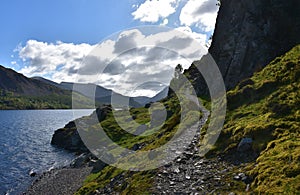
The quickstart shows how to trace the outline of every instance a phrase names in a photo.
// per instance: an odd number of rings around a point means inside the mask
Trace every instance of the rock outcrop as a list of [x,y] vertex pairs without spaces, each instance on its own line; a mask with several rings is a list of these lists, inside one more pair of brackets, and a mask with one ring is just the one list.
[[[66,124],[64,128],[59,129],[55,131],[51,141],[51,144],[70,151],[75,152],[80,154],[83,153],[89,152],[88,148],[86,147],[81,138],[77,130],[75,121],[72,121],[67,124]],[[90,125],[95,122],[104,120],[108,113],[109,112],[111,112],[111,106],[103,106],[99,108],[97,108],[89,117],[85,117],[75,120],[80,120],[80,122],[83,122]],[[98,117],[98,120],[94,120],[96,116],[97,119]]]
[[85,146],[81,139],[79,134],[76,128],[75,122],[73,121],[71,121],[63,128],[56,130],[52,138],[51,143],[51,144],[65,149],[70,151],[80,153],[87,152],[88,150]]
[[[242,0],[222,0],[218,15],[211,46],[209,51],[219,67],[224,79],[225,83],[227,89],[231,89],[236,86],[239,82],[251,76],[255,72],[260,70],[276,57],[285,53],[296,45],[300,43],[300,0],[254,0],[250,1]],[[204,80],[197,85],[205,85]],[[192,69],[187,71],[190,73],[195,70]]]

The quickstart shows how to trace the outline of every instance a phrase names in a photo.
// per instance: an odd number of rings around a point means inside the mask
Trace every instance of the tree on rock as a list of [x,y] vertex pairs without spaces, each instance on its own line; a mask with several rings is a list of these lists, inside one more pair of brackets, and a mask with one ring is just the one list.
[[174,75],[177,80],[182,73],[183,71],[183,68],[181,64],[178,64],[175,68],[175,70]]

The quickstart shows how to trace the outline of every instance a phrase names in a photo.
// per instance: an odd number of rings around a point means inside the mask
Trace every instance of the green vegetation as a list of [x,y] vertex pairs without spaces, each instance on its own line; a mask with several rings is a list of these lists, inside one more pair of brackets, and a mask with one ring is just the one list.
[[[232,181],[232,173],[244,172],[254,178],[250,188],[256,193],[281,193],[294,194],[300,191],[300,89],[300,44],[283,56],[277,58],[262,70],[252,77],[241,82],[235,89],[228,92],[228,111],[223,131],[211,154],[221,154],[230,155],[235,154],[237,146],[241,139],[245,137],[251,137],[254,141],[252,149],[260,155],[255,162],[248,162],[236,167],[237,170],[232,170],[225,179],[232,186],[226,186],[223,190],[245,193],[245,184],[239,181]],[[170,97],[159,102],[167,109],[168,116],[164,124],[159,129],[151,129],[151,117],[147,108],[138,108],[130,109],[131,117],[123,111],[118,111],[114,113],[109,112],[101,122],[101,126],[109,137],[120,146],[130,149],[136,144],[143,146],[141,150],[149,150],[157,148],[163,145],[171,139],[179,128],[181,110],[179,104],[188,100],[177,98],[173,92]],[[114,191],[124,194],[150,194],[156,170],[139,172],[125,171],[111,166],[107,166],[99,172],[90,175],[86,180],[82,188],[78,190],[77,194],[92,194],[99,190],[111,185]],[[184,130],[197,121],[200,115],[191,101],[186,108],[185,118],[180,122]],[[141,123],[150,128],[144,136],[136,136],[123,130],[125,128],[131,132],[136,130]],[[171,81],[172,89],[177,89],[182,94],[188,87],[179,79]],[[206,107],[211,107],[209,98],[200,98]],[[98,123],[90,126],[89,131],[97,128]],[[112,183],[115,181],[122,181],[119,183]],[[129,120],[133,117],[134,121]]]
[[253,148],[260,155],[255,163],[250,163],[243,169],[254,178],[251,188],[257,193],[285,193],[294,194],[300,191],[300,45],[294,48],[283,56],[277,58],[273,61],[261,71],[253,75],[253,77],[242,82],[233,90],[228,92],[228,111],[225,124],[224,129],[216,145],[215,152],[224,152],[230,154],[237,146],[240,140],[244,137],[250,137],[254,139]]
[[149,191],[153,184],[153,178],[155,175],[156,171],[154,170],[151,171],[135,172],[126,171],[109,166],[108,166],[98,173],[89,175],[86,180],[83,187],[80,188],[75,194],[79,195],[82,194],[94,194],[98,189],[103,188],[111,182],[112,178],[117,178],[123,182],[118,184],[111,187],[117,192],[120,192],[120,194],[151,194]]
[[[72,107],[72,92],[67,92],[64,94],[56,94],[54,93],[50,95],[40,96],[34,96],[16,95],[12,92],[7,92],[5,91],[0,89],[0,110],[9,110],[16,109],[20,110],[29,109],[71,109]],[[91,108],[86,106],[91,104],[86,102],[92,102],[89,99],[79,94],[74,94],[74,104],[76,108]]]
[[[155,112],[155,110],[163,108],[161,106],[154,104],[149,108],[134,108],[130,109],[130,116],[124,111],[114,111],[114,113],[110,112],[107,114],[105,119],[101,121],[101,125],[106,134],[116,143],[121,146],[130,149],[136,144],[143,146],[142,151],[148,151],[159,147],[163,145],[171,139],[177,131],[179,129],[184,130],[198,121],[201,116],[196,107],[191,103],[188,111],[180,124],[181,114],[184,111],[181,108],[179,99],[175,96],[173,96],[168,99],[162,100],[160,103],[166,110],[168,117],[160,127],[160,128],[151,127],[151,112]],[[153,183],[153,177],[155,176],[156,170],[145,171],[141,172],[126,171],[110,166],[108,166],[99,172],[91,175],[87,178],[83,187],[78,190],[77,194],[92,194],[99,189],[103,188],[111,182],[113,177],[122,178],[127,178],[121,184],[113,186],[114,190],[123,194],[150,194],[150,190]],[[141,123],[149,127],[149,130],[140,136],[136,136],[127,132],[128,130],[130,132],[136,130]],[[98,123],[88,128],[88,132],[97,128]],[[133,121],[128,120],[133,117]],[[128,129],[126,131],[122,129]],[[116,120],[117,117],[118,123]]]

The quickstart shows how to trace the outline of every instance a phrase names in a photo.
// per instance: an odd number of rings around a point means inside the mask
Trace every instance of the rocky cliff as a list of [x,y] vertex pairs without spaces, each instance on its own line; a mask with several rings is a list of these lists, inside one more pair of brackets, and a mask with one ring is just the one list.
[[300,0],[254,0],[250,1],[244,0],[222,0],[212,41],[209,51],[218,65],[224,78],[227,89],[232,89],[240,81],[251,76],[255,72],[259,71],[269,63],[272,59],[285,53],[300,42]]

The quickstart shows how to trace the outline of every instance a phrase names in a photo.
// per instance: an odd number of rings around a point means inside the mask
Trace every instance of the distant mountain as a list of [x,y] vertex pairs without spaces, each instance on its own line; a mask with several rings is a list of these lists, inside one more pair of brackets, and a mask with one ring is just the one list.
[[102,97],[111,96],[112,92],[112,90],[107,89],[98,85],[92,84],[91,83],[85,84],[77,83],[67,82],[63,82],[59,84],[61,88],[71,90],[73,90],[73,86],[76,85],[75,90],[80,93],[86,95],[91,93],[89,92],[91,92],[95,93],[95,97],[94,95],[87,95],[92,98],[94,97],[98,98]]
[[95,98],[96,105],[107,104],[111,104],[112,94],[116,106],[123,107],[128,105],[128,101],[130,107],[141,107],[148,103],[160,100],[166,97],[168,93],[168,86],[155,96],[151,98],[147,97],[127,97],[105,88],[94,84],[83,84],[67,82],[57,83],[42,77],[35,77],[29,78],[13,70],[0,65],[0,109],[38,109],[61,108],[72,108],[72,91],[74,86],[76,101],[76,107],[81,108],[85,108],[90,107],[92,98]]
[[141,107],[144,105],[137,102],[133,99],[129,97],[116,93],[109,89],[107,89],[98,85],[89,83],[87,84],[77,83],[67,82],[63,82],[59,84],[60,88],[68,90],[73,90],[91,99],[93,99],[100,104],[111,104],[112,94],[114,95],[114,99],[117,105],[115,106],[123,107],[128,105],[128,100],[129,102],[129,106],[132,107]]
[[64,95],[67,94],[66,90],[63,90],[52,85],[46,84],[46,83],[39,80],[35,79],[28,78],[21,74],[16,72],[12,69],[6,68],[0,65],[0,88],[2,91],[15,93],[13,94],[16,95],[23,95],[36,96],[40,96],[54,94]]
[[167,97],[169,91],[169,87],[166,87],[156,95],[155,96],[151,98],[151,102],[156,102],[163,99]]
[[45,78],[36,76],[37,77],[31,77],[32,79],[39,80],[40,81],[54,86],[57,87],[61,88],[61,85],[60,84],[50,80],[46,79]]
[[[62,89],[56,86],[54,82],[41,78],[29,78],[11,69],[4,67],[0,65],[0,109],[61,109],[72,108],[72,95],[71,91]],[[87,102],[91,102],[91,100],[85,97],[80,94],[75,94],[73,101],[74,105],[78,108],[86,108]]]
[[133,97],[133,100],[137,102],[142,105],[144,105],[151,102],[156,102],[163,99],[168,96],[169,87],[165,87],[164,89],[154,96],[150,98],[150,97],[143,96]]
[[128,104],[128,97],[129,99],[129,105],[132,107],[141,107],[148,103],[153,102],[155,102],[162,99],[166,97],[168,93],[168,87],[164,88],[163,90],[153,97],[152,98],[143,96],[136,97],[132,97],[124,96],[111,90],[98,85],[89,83],[87,84],[78,83],[66,82],[62,82],[59,84],[41,77],[33,77],[33,78],[45,83],[48,84],[58,87],[65,90],[73,90],[91,99],[95,97],[95,101],[99,102],[101,104],[111,104],[112,94],[113,94],[115,102],[120,106],[123,106]]

